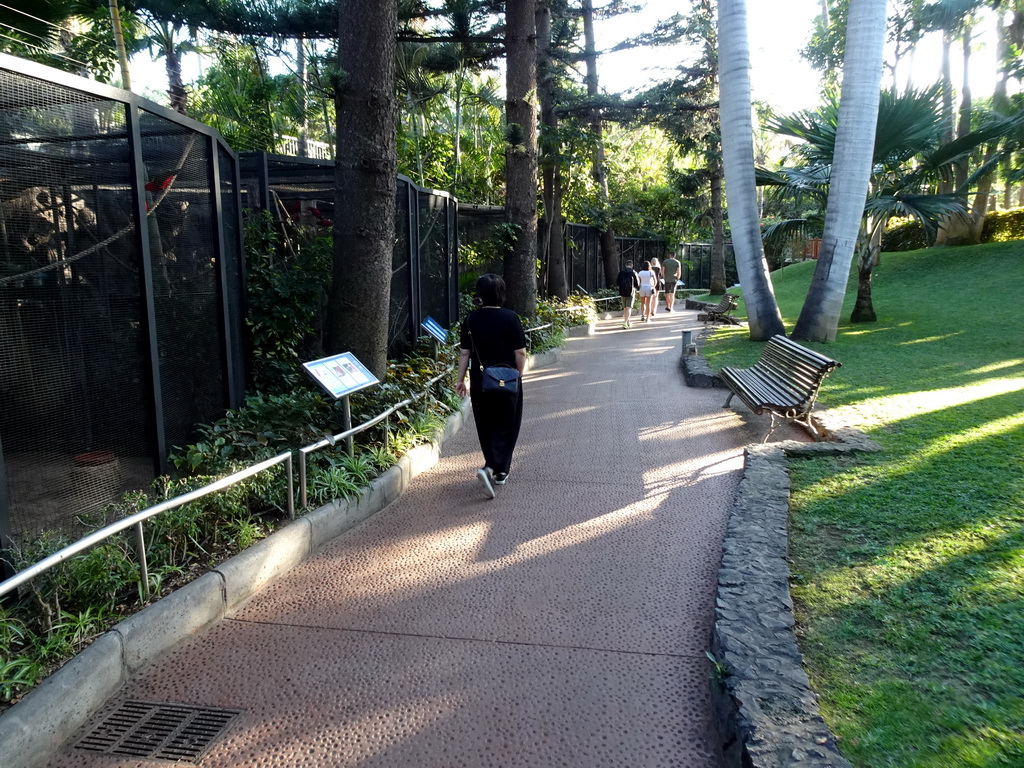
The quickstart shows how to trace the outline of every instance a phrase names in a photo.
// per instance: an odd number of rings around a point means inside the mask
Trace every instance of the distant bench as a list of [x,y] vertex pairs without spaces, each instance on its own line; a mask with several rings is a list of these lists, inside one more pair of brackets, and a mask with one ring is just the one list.
[[770,413],[772,421],[768,436],[774,428],[776,416],[805,427],[817,441],[820,437],[809,417],[822,382],[840,363],[794,342],[782,335],[776,335],[767,342],[759,360],[751,368],[724,367],[718,376],[731,391],[723,407],[728,407],[733,396],[738,396],[755,414]]
[[739,323],[736,319],[729,316],[729,313],[737,307],[739,298],[732,294],[726,293],[718,303],[713,305],[705,303],[703,309],[702,313],[698,315],[698,321],[702,320],[705,324],[718,321],[739,325]]

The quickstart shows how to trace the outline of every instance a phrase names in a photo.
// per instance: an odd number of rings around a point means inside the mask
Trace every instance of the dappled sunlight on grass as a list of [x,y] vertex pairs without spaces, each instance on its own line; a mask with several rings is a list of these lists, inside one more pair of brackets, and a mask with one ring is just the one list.
[[[858,423],[866,429],[881,424],[891,424],[910,417],[956,407],[995,396],[1024,391],[1024,377],[1016,378],[991,378],[969,386],[933,390],[917,391],[866,399],[859,402],[833,408],[836,413],[847,419],[855,415]],[[866,390],[858,390],[862,394],[867,394]]]
[[899,342],[899,346],[905,346],[919,344],[931,343],[947,341],[963,334],[963,330],[958,332],[950,333],[944,335],[927,337]]
[[[841,326],[835,343],[807,344],[844,364],[825,382],[818,402],[840,422],[865,429],[885,449],[881,453],[791,460],[790,558],[800,646],[824,714],[844,753],[857,768],[988,768],[1024,765],[1024,447],[1024,314],[1019,311],[1019,290],[1024,281],[1021,243],[886,254],[873,292],[880,323]],[[762,349],[737,329],[719,333],[706,345],[712,366],[753,364]],[[773,278],[784,318],[796,319],[811,272],[788,269]],[[986,306],[984,322],[963,315],[954,319],[951,308]],[[857,281],[851,282],[844,311],[851,307]]]
[[1019,358],[999,362],[988,365],[982,366],[969,370],[968,373],[972,375],[983,375],[992,374],[1015,367],[1024,366],[1024,358]]

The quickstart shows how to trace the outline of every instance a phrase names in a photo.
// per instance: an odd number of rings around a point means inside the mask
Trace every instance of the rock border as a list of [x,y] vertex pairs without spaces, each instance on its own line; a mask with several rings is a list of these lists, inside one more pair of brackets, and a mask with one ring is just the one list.
[[[461,429],[469,403],[468,398],[446,421],[445,427],[428,443],[414,447],[392,467],[373,480],[357,498],[337,500],[300,517],[191,582],[114,626],[28,693],[23,699],[0,715],[0,740],[3,768],[39,768],[95,715],[135,672],[186,639],[213,625],[245,600],[307,558],[320,547],[386,507],[403,493],[413,479],[439,462],[441,446]],[[528,357],[527,370],[552,364],[560,358],[561,349],[552,349]]]

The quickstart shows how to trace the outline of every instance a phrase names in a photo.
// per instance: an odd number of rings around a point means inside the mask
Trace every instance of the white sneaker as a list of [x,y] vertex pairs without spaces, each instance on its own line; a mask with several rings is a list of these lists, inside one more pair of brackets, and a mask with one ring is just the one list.
[[483,487],[485,495],[489,499],[494,499],[496,495],[492,481],[492,474],[490,468],[484,467],[477,470],[477,476]]

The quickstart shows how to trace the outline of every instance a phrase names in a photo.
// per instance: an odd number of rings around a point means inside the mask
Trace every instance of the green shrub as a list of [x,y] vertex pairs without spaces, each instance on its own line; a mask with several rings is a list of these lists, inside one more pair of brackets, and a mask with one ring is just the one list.
[[1003,242],[1024,239],[1024,207],[1002,211],[992,212],[987,215],[982,229],[981,238],[982,242]]
[[881,248],[883,252],[889,252],[910,251],[928,247],[930,244],[923,227],[917,220],[909,218],[892,219],[882,235]]

